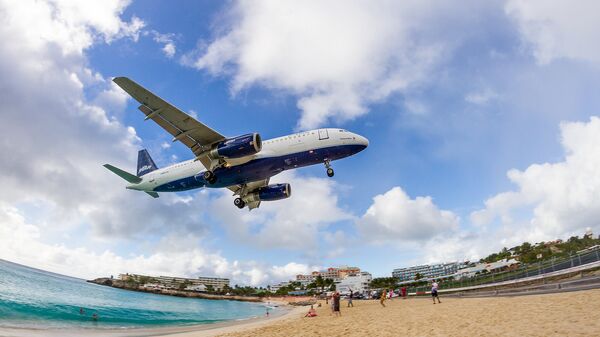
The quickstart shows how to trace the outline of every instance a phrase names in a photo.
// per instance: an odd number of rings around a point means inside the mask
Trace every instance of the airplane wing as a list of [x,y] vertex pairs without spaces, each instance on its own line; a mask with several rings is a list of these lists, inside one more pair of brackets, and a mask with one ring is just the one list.
[[[234,192],[233,196],[238,195],[241,197],[261,187],[267,186],[269,183],[269,178],[263,180],[252,182],[246,184],[240,185],[235,185],[227,187],[229,189]],[[247,204],[249,210],[260,207],[260,201],[254,201]]]
[[190,116],[146,89],[132,80],[126,77],[117,77],[112,80],[131,96],[141,104],[139,108],[146,116],[146,120],[151,119],[173,136],[173,141],[180,141],[191,149],[194,154],[198,157],[204,166],[210,165],[210,161],[205,155],[210,148],[212,144],[225,139],[224,136]]

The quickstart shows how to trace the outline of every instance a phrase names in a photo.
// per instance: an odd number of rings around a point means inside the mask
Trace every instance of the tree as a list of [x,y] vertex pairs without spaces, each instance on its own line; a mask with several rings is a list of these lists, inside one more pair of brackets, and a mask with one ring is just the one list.
[[381,278],[375,278],[371,281],[369,286],[372,288],[377,289],[391,289],[396,288],[398,281],[398,279],[394,277],[383,277]]
[[416,273],[415,276],[414,280],[415,278],[415,280],[419,280],[423,278],[423,275],[420,273]]
[[185,282],[180,283],[178,287],[179,290],[185,290],[185,288],[186,288],[190,285],[192,284],[188,281],[183,281]]
[[320,275],[318,275],[315,280],[314,282],[315,282],[316,287],[318,287],[321,291],[322,292],[325,285],[325,283],[323,277]]

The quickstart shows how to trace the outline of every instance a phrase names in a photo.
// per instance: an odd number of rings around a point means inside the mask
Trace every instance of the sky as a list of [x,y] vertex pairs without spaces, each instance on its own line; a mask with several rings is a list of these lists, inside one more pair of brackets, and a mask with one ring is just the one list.
[[[155,275],[230,277],[233,284],[262,286],[290,279],[298,274],[330,266],[353,265],[379,276],[390,276],[394,268],[426,263],[474,260],[524,241],[539,242],[600,230],[600,46],[597,42],[600,6],[596,1],[463,1],[459,7],[455,1],[62,1],[0,1],[0,37],[4,44],[0,51],[0,258],[76,277],[93,278],[128,272]],[[196,190],[151,198],[146,194],[124,189],[124,182],[101,166],[107,163],[135,172],[137,151],[146,147],[160,167],[192,158],[192,152],[143,116],[134,101],[110,81],[117,76],[128,76],[166,100],[228,137],[257,131],[265,139],[319,127],[341,127],[369,138],[370,146],[362,153],[333,163],[335,178],[328,178],[322,164],[276,175],[271,182],[290,182],[294,192],[290,199],[265,203],[252,212],[235,208],[229,190]]]

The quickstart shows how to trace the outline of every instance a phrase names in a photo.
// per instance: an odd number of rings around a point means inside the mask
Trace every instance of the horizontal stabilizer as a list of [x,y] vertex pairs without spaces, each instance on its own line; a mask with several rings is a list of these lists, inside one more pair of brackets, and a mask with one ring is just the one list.
[[156,192],[149,191],[145,191],[146,193],[154,198],[158,198],[159,196],[160,195]]
[[143,179],[132,174],[122,170],[109,164],[102,165],[112,172],[129,182],[135,184],[140,183]]

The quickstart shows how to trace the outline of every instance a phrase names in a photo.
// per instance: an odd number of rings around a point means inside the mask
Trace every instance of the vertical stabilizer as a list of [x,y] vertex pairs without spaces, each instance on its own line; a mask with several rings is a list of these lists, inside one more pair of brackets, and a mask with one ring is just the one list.
[[144,175],[157,169],[159,169],[158,168],[151,157],[146,149],[145,149],[138,151],[137,172],[137,176],[139,177]]

